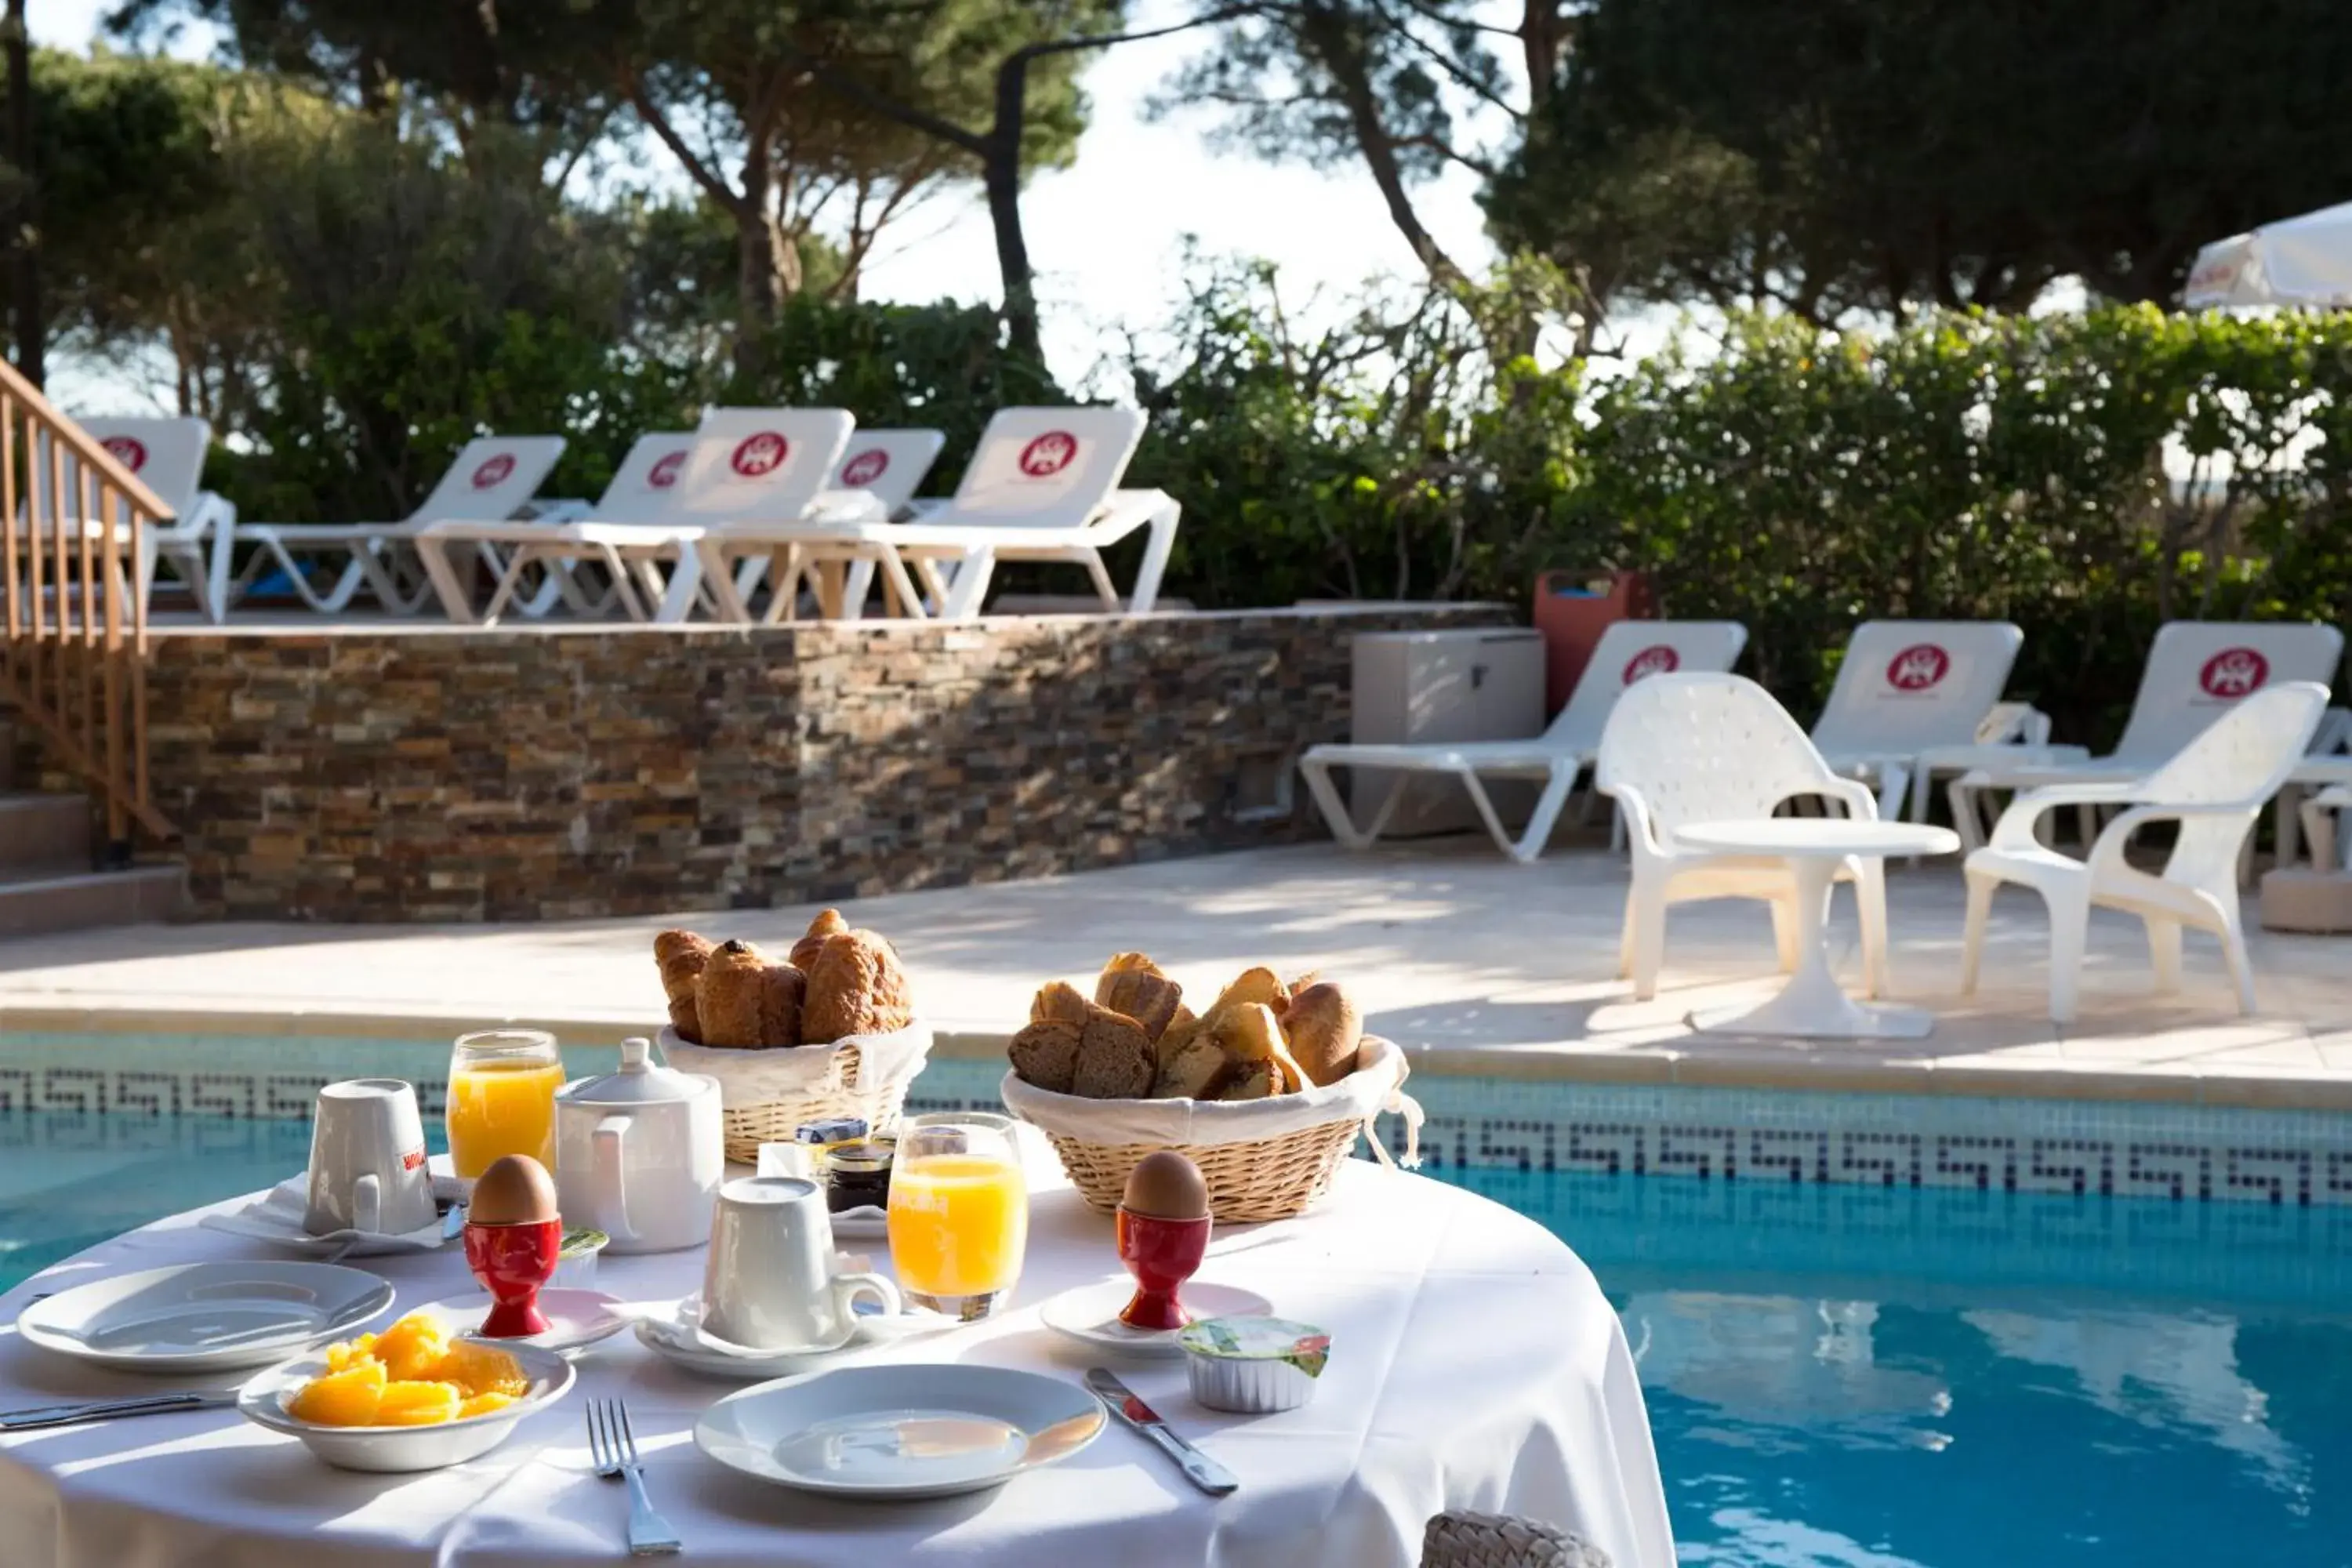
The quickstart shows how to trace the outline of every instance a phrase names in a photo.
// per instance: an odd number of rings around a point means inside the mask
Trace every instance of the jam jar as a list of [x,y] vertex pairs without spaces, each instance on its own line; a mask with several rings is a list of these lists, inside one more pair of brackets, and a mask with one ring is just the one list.
[[894,1152],[889,1144],[878,1142],[859,1142],[837,1145],[828,1150],[824,1165],[829,1212],[836,1214],[861,1208],[885,1209],[887,1204]]

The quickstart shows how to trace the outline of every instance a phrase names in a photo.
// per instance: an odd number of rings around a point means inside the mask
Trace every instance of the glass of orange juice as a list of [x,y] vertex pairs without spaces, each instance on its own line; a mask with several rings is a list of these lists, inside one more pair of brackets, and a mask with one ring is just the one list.
[[1004,1308],[1022,1269],[1028,1226],[1028,1196],[1016,1149],[1008,1130],[978,1119],[968,1121],[927,1117],[921,1124],[903,1128],[898,1142],[887,1205],[887,1230],[893,1265],[902,1293],[915,1304],[968,1321],[985,1318]]
[[555,1095],[565,1080],[554,1035],[540,1030],[509,1029],[472,1033],[457,1037],[453,1047],[446,1100],[446,1131],[454,1171],[459,1178],[476,1178],[492,1161],[508,1154],[529,1154],[551,1172],[555,1164]]

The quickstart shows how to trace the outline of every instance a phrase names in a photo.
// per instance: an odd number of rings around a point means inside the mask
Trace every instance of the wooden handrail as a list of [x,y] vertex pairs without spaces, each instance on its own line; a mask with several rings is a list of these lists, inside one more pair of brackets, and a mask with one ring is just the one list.
[[172,517],[171,510],[130,468],[49,402],[13,367],[0,361],[0,591],[5,591],[5,640],[0,642],[0,695],[43,734],[51,754],[93,784],[105,806],[110,853],[128,857],[133,825],[160,840],[175,832],[151,799],[146,739],[147,590],[154,567],[155,531]]

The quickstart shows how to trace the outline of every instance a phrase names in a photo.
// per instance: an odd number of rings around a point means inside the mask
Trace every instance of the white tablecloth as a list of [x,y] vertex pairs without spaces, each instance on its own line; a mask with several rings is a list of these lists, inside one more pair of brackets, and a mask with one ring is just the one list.
[[[1207,1500],[1140,1437],[1115,1425],[1082,1454],[990,1493],[912,1505],[851,1505],[763,1486],[703,1459],[690,1437],[698,1412],[732,1387],[677,1371],[624,1333],[584,1352],[576,1390],[482,1458],[436,1473],[380,1477],[337,1471],[226,1410],[159,1415],[0,1437],[0,1561],[15,1568],[251,1568],[606,1563],[624,1557],[625,1489],[590,1473],[580,1398],[625,1395],[646,1460],[649,1489],[698,1567],[897,1564],[1356,1565],[1413,1563],[1427,1517],[1460,1506],[1518,1513],[1571,1525],[1628,1568],[1673,1568],[1674,1551],[1637,1373],[1619,1323],[1582,1263],[1540,1226],[1498,1205],[1435,1182],[1351,1161],[1324,1210],[1296,1221],[1220,1230],[1201,1276],[1257,1289],[1284,1314],[1329,1330],[1333,1358],[1309,1406],[1265,1417],[1215,1415],[1190,1402],[1181,1363],[1114,1362],[1133,1388],[1244,1480],[1234,1497]],[[883,1352],[903,1360],[981,1361],[1075,1377],[1101,1358],[1042,1327],[1035,1305],[1060,1289],[1120,1275],[1108,1219],[1087,1211],[1055,1172],[1040,1173],[1020,1311]],[[265,1246],[195,1227],[192,1212],[100,1245],[0,1299],[0,1321],[11,1324],[26,1296],[98,1274],[183,1260],[269,1255]],[[0,1330],[0,1408],[187,1385],[89,1369],[29,1346]],[[596,1286],[635,1300],[676,1298],[698,1285],[700,1250],[604,1261]],[[450,1250],[362,1262],[396,1284],[403,1310],[470,1288],[462,1258]],[[844,1244],[887,1262],[879,1242]]]

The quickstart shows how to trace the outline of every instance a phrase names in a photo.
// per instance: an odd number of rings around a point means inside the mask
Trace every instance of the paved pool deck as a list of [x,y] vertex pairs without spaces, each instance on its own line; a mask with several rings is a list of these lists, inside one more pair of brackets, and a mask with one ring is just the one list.
[[[1561,849],[1530,868],[1504,860],[1483,837],[1380,844],[1360,854],[1326,844],[1197,858],[1047,879],[938,889],[858,900],[845,911],[896,941],[950,1054],[993,1054],[1045,978],[1087,979],[1112,951],[1148,951],[1191,990],[1212,990],[1249,963],[1320,971],[1355,992],[1373,1028],[1407,1046],[1419,1071],[1578,1079],[2217,1103],[2352,1110],[2352,939],[2255,934],[2252,948],[2262,1012],[2238,1015],[2213,945],[2191,935],[2183,992],[2157,999],[2137,921],[2095,915],[2081,1018],[2062,1028],[2046,1017],[2046,928],[2038,900],[2012,890],[1997,902],[1982,989],[1971,999],[1956,994],[1964,892],[1954,861],[1889,868],[1895,998],[1935,1009],[1938,1027],[1923,1041],[1797,1042],[1695,1033],[1689,1012],[1769,994],[1775,984],[1769,920],[1760,904],[1684,905],[1672,918],[1661,994],[1643,1005],[1613,974],[1626,878],[1621,859],[1598,849]],[[0,1030],[422,1037],[510,1020],[538,1022],[588,1041],[650,1031],[665,1016],[649,940],[672,923],[787,948],[814,911],[803,907],[571,923],[419,927],[248,923],[152,926],[0,941]],[[1840,894],[1831,929],[1844,975],[1859,984],[1851,900]]]

